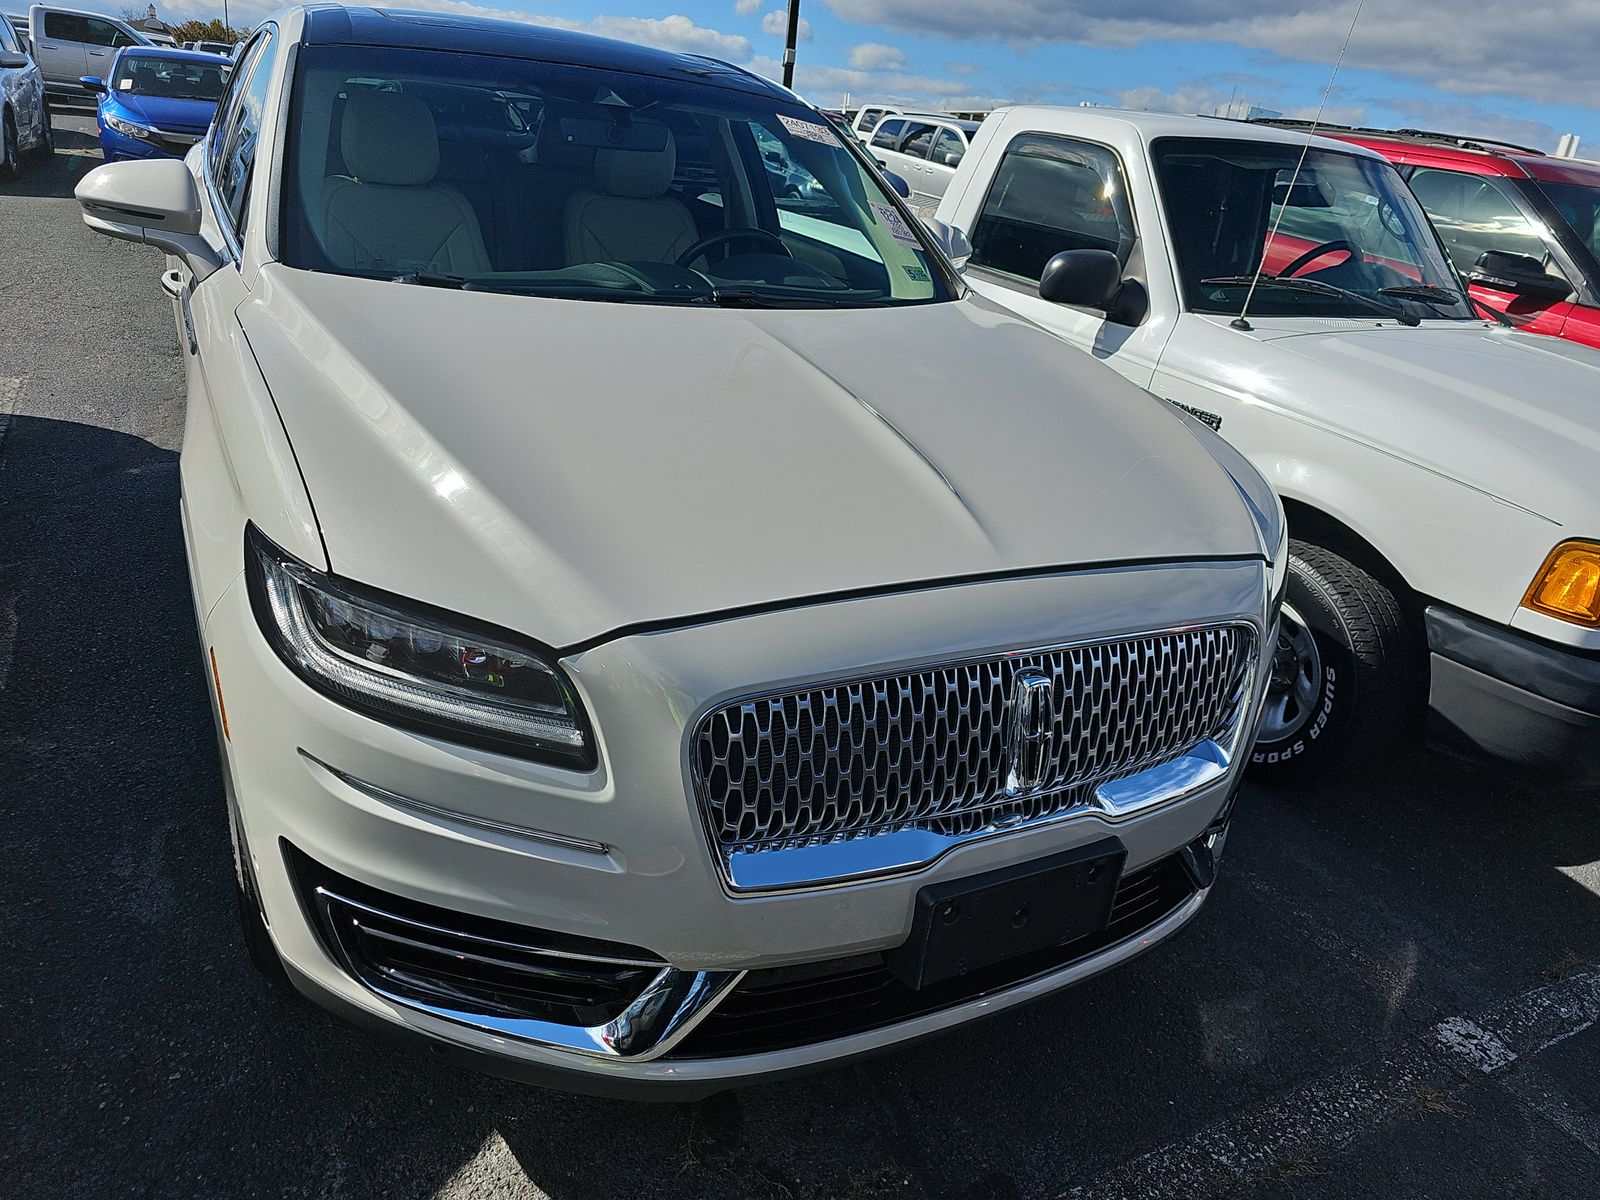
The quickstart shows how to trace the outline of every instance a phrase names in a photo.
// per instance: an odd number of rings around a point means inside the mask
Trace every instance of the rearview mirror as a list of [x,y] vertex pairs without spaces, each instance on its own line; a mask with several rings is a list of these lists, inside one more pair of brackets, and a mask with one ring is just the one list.
[[198,282],[222,264],[219,253],[200,235],[201,217],[199,194],[192,174],[181,159],[156,159],[109,163],[89,171],[78,183],[74,192],[83,210],[84,223],[92,229],[115,238],[149,244],[183,259]]
[[1047,301],[1105,311],[1111,306],[1121,285],[1121,266],[1116,256],[1109,251],[1097,249],[1079,249],[1060,252],[1047,261],[1040,278],[1038,289],[1040,297]]
[[103,78],[91,76],[81,76],[79,82],[85,90],[93,94],[102,95],[106,94],[108,90]]
[[1470,283],[1532,299],[1554,302],[1567,298],[1572,289],[1566,281],[1548,272],[1540,260],[1531,256],[1492,250],[1481,254],[1468,277]]
[[964,230],[934,218],[923,218],[924,225],[934,240],[958,269],[964,266],[973,251],[970,241]]
[[21,53],[7,52],[0,54],[0,69],[20,69],[28,67],[31,61],[27,55]]

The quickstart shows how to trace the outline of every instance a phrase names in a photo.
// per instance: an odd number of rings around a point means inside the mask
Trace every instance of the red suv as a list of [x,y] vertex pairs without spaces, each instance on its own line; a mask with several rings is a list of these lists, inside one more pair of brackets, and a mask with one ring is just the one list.
[[[1427,213],[1474,297],[1508,316],[1519,327],[1600,347],[1600,163],[1558,158],[1519,146],[1414,130],[1389,131],[1320,125],[1317,133],[1370,148],[1395,163]],[[1303,124],[1273,120],[1276,125]]]

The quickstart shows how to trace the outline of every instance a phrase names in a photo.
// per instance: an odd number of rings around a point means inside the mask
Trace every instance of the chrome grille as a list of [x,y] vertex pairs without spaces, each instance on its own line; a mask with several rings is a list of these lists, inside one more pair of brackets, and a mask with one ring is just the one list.
[[[1048,818],[1089,802],[1096,786],[1174,760],[1209,739],[1225,741],[1245,710],[1256,636],[1248,625],[1220,625],[1016,654],[750,699],[710,712],[699,724],[692,739],[693,768],[709,831],[724,857],[919,828],[955,837]],[[1050,680],[1050,715],[1043,762],[1033,768],[1036,785],[1018,794],[1007,792],[1011,698],[1017,675],[1038,672]]]

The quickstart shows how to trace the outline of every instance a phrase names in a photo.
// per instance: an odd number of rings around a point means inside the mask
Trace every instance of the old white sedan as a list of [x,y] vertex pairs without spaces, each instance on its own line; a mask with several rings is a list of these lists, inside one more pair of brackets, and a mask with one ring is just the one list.
[[109,164],[84,177],[77,194],[94,229],[161,247],[188,365],[189,407],[181,476],[189,565],[225,767],[245,935],[259,963],[338,1011],[421,1035],[493,1069],[581,1088],[708,1090],[873,1052],[1063,987],[1136,954],[1189,921],[1206,897],[1260,706],[1286,555],[1281,509],[1262,479],[1218,438],[1042,331],[974,298],[863,153],[790,93],[734,67],[555,31],[446,16],[319,7],[264,24],[243,51],[208,138],[184,161]]

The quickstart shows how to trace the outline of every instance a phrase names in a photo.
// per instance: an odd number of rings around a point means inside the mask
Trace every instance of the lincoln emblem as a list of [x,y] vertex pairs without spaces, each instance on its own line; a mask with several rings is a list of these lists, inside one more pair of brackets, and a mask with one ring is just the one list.
[[1054,698],[1050,677],[1039,670],[1028,668],[1020,671],[1014,679],[1011,698],[1008,746],[1008,764],[1005,789],[1008,796],[1024,796],[1037,791],[1045,784],[1054,728]]

